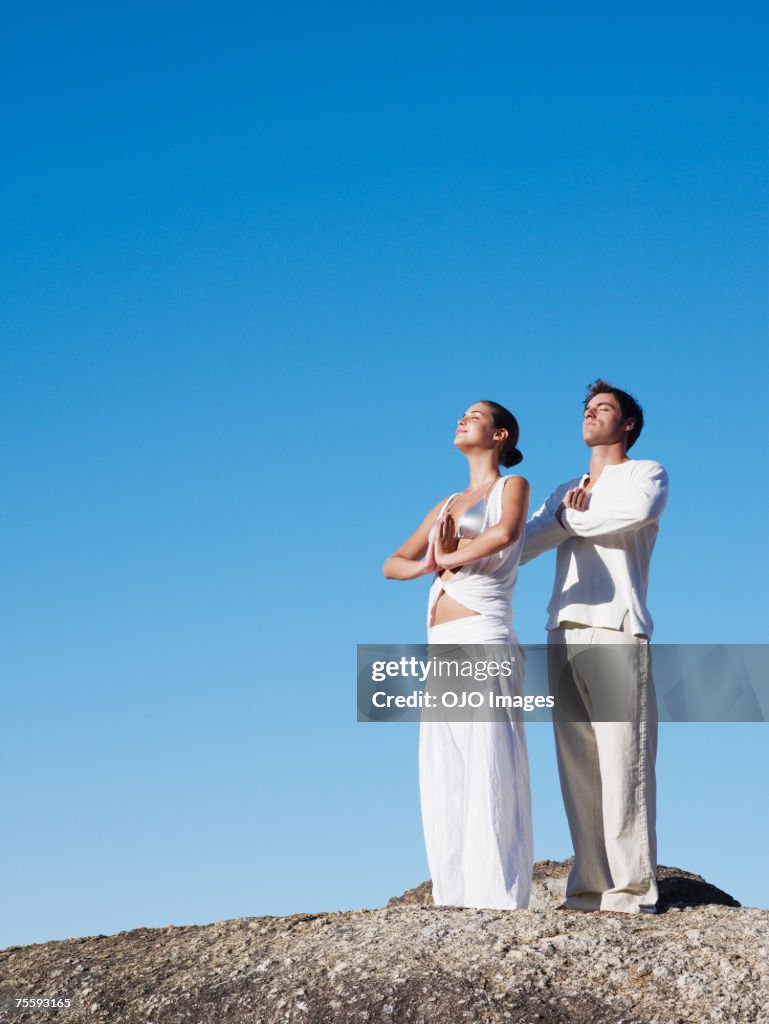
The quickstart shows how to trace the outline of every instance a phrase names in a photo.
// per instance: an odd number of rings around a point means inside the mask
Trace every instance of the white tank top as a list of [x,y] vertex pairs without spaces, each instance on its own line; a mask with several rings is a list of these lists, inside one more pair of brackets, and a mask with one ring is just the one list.
[[[500,620],[512,627],[512,596],[516,581],[525,532],[521,531],[520,537],[502,551],[470,563],[458,571],[452,579],[444,582],[437,573],[429,594],[427,619],[429,628],[433,605],[443,589],[453,599],[471,611]],[[494,485],[486,501],[481,532],[498,523],[501,518],[503,490],[508,477],[501,477]],[[454,497],[454,493],[442,507],[439,517],[443,514]],[[430,532],[431,541],[436,528],[435,524]]]

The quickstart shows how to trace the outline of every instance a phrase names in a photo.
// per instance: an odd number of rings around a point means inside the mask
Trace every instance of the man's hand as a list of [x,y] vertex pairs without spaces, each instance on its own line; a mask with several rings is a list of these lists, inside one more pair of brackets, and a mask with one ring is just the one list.
[[564,497],[563,502],[564,507],[571,508],[581,511],[585,510],[589,504],[589,492],[580,486],[569,490]]
[[556,512],[556,516],[559,522],[563,525],[562,513],[564,509],[569,508],[579,511],[585,511],[589,506],[589,492],[583,488],[579,487],[575,487],[567,491],[563,499],[561,504]]

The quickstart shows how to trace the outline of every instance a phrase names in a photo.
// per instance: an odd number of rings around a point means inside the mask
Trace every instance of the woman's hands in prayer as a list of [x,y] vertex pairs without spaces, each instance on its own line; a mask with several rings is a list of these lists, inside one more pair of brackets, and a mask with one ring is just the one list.
[[433,545],[433,556],[437,569],[448,569],[453,571],[460,568],[460,564],[454,564],[454,560],[446,557],[453,555],[459,548],[459,539],[457,535],[454,519],[450,514],[446,514],[439,521],[437,525]]
[[435,559],[435,542],[434,539],[429,541],[426,553],[422,561],[422,575],[431,574],[440,570]]

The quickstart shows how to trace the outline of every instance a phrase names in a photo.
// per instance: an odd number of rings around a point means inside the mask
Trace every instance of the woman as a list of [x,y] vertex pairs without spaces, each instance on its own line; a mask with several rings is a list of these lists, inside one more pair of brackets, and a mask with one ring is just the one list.
[[[459,420],[453,444],[465,454],[469,462],[470,486],[433,507],[415,533],[383,564],[385,577],[404,581],[435,573],[428,601],[428,640],[429,644],[495,645],[490,660],[512,659],[515,667],[509,686],[511,693],[522,693],[522,656],[512,624],[512,594],[516,580],[529,501],[529,483],[521,476],[500,476],[499,466],[515,466],[523,458],[517,447],[519,431],[514,415],[495,402],[483,401],[473,404]],[[498,909],[528,907],[532,869],[532,837],[528,760],[523,720],[513,714],[503,721],[421,721],[419,755],[420,789],[425,841],[435,904]]]

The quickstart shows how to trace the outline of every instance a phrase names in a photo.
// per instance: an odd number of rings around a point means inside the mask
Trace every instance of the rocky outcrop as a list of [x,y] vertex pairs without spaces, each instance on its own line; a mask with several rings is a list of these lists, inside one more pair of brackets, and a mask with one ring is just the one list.
[[[531,910],[516,912],[433,907],[428,882],[394,899],[383,909],[240,919],[203,926],[148,929],[13,948],[0,952],[0,1021],[110,1022],[116,1024],[374,1024],[487,1024],[683,1024],[687,1022],[769,1022],[769,911],[742,908],[728,895],[695,875],[675,869],[660,869],[661,913],[654,915],[595,915],[558,910],[569,862],[538,863]],[[10,1011],[9,996],[74,997],[74,1007]]]
[[[659,892],[658,911],[663,913],[672,909],[681,909],[709,905],[718,905],[736,907],[741,906],[732,896],[705,881],[701,876],[678,869],[659,865],[657,875]],[[529,910],[552,910],[557,908],[564,900],[566,879],[573,863],[573,858],[563,861],[543,860],[534,865],[532,892]],[[388,900],[388,907],[412,904],[432,904],[432,887],[429,881]]]

